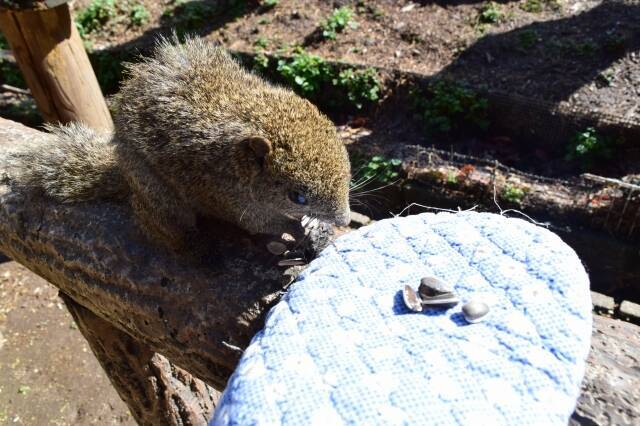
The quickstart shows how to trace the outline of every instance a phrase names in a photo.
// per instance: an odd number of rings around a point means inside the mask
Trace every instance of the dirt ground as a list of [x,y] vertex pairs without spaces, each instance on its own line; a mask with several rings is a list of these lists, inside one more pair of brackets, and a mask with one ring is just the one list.
[[15,262],[7,261],[0,264],[0,424],[35,425],[87,425],[91,424],[110,425],[135,425],[129,411],[110,384],[102,369],[59,298],[57,289]]
[[[477,86],[555,103],[561,102],[583,110],[609,114],[636,122],[640,119],[640,29],[638,23],[640,4],[635,0],[504,0],[496,2],[475,0],[367,1],[280,0],[275,7],[265,8],[259,1],[173,0],[140,0],[150,13],[149,22],[135,27],[125,17],[126,11],[86,37],[93,48],[123,47],[149,44],[158,32],[167,33],[172,28],[205,36],[235,50],[253,51],[257,49],[288,55],[297,45],[325,58],[455,78]],[[344,5],[352,8],[354,26],[338,33],[335,40],[322,39],[319,26],[336,8]],[[91,0],[79,0],[74,7],[78,12]]]

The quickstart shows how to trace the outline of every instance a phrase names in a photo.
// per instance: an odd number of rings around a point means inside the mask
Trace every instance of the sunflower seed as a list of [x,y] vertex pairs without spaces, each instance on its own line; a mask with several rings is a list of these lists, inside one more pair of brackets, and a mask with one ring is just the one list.
[[470,323],[476,323],[482,321],[485,316],[489,314],[489,307],[486,303],[472,300],[463,305],[462,310],[465,320]]
[[450,294],[454,291],[443,281],[435,277],[430,276],[426,277],[422,277],[419,288],[419,294],[423,297],[432,297],[441,295],[446,294]]
[[454,305],[460,302],[456,293],[443,281],[435,277],[428,276],[430,277],[422,277],[418,292],[423,305],[429,306],[448,305]]
[[422,297],[421,300],[423,306],[439,306],[454,305],[459,304],[460,300],[455,294],[451,293],[451,294],[434,297],[426,298]]
[[304,259],[300,258],[293,258],[291,259],[284,259],[278,262],[278,266],[298,266],[307,264],[307,263]]
[[266,247],[269,252],[274,255],[280,255],[284,253],[287,249],[286,245],[280,242],[276,241],[272,241],[268,243]]
[[408,309],[414,312],[422,312],[422,304],[420,299],[414,289],[408,285],[405,285],[404,289],[402,293],[404,302]]

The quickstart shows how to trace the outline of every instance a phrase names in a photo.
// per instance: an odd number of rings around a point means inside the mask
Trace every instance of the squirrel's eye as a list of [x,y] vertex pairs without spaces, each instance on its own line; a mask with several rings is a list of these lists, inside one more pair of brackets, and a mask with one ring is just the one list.
[[289,199],[293,202],[300,205],[304,205],[308,204],[308,201],[305,195],[297,191],[290,191],[288,195]]

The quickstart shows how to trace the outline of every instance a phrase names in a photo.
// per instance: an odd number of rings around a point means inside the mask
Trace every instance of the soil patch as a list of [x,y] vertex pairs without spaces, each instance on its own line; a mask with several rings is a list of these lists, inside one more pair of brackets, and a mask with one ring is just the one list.
[[15,262],[6,261],[0,265],[0,378],[0,424],[13,424],[36,425],[41,424],[78,425],[101,424],[136,425],[128,410],[117,394],[58,296],[58,289]]
[[[112,20],[85,38],[95,49],[117,45],[146,43],[150,36],[174,28],[186,32],[194,32],[220,42],[233,50],[290,53],[295,46],[302,46],[308,51],[330,59],[454,78],[482,88],[570,106],[586,111],[608,114],[638,123],[640,119],[640,29],[637,18],[640,14],[640,5],[632,0],[583,1],[579,0],[527,0],[492,2],[482,1],[408,1],[378,0],[374,2],[281,0],[275,7],[267,8],[253,1],[196,1],[186,2],[141,0],[150,15],[148,23],[134,27],[126,17]],[[323,39],[318,26],[327,19],[335,8],[342,6],[351,7],[355,27],[337,33],[335,40]],[[85,7],[90,0],[81,0],[75,9]]]

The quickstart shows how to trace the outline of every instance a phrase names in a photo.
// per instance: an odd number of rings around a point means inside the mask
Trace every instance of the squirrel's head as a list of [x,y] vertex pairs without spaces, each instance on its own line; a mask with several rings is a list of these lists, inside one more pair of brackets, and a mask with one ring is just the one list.
[[119,111],[115,118],[117,134],[120,140],[136,149],[141,156],[163,170],[165,180],[185,192],[184,198],[196,207],[206,207],[208,213],[233,222],[252,232],[269,233],[287,232],[284,226],[307,216],[341,225],[349,223],[349,196],[350,166],[346,150],[339,138],[333,123],[308,101],[296,95],[290,90],[275,86],[246,71],[222,48],[200,39],[190,38],[180,45],[164,40],[157,47],[154,57],[129,67],[129,80],[124,82],[119,101]]
[[[247,169],[252,170],[252,178],[248,189],[255,204],[260,206],[260,211],[255,213],[264,215],[265,219],[271,215],[273,223],[266,227],[270,228],[279,221],[279,214],[287,219],[299,222],[305,216],[336,224],[342,226],[348,225],[350,219],[349,196],[350,166],[346,150],[336,134],[335,127],[308,102],[304,100],[308,105],[299,105],[294,115],[274,121],[282,123],[277,130],[265,128],[258,134],[247,137],[240,142],[239,147],[245,154]],[[308,114],[303,117],[297,116],[302,112],[301,108],[308,109]]]

